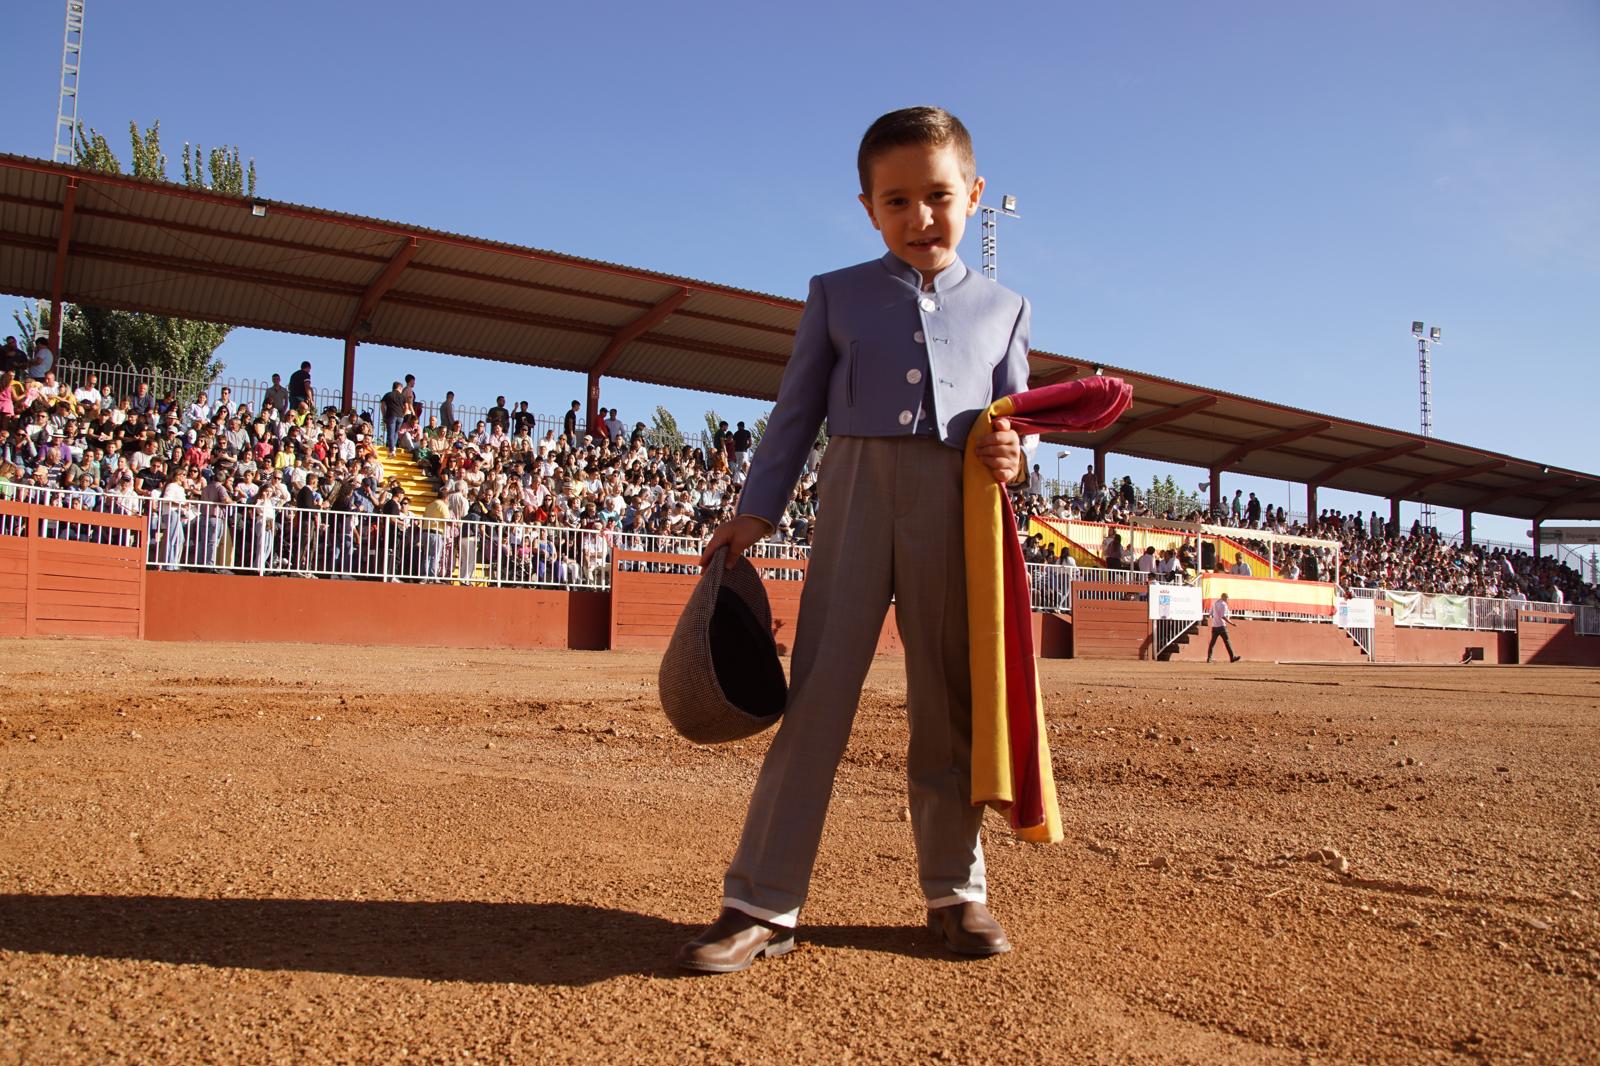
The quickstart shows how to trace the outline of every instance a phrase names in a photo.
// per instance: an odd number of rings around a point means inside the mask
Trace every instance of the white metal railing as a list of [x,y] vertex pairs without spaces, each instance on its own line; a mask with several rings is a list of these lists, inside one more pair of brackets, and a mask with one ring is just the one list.
[[[392,516],[343,510],[303,509],[271,502],[215,503],[199,500],[170,501],[155,497],[15,484],[0,490],[0,497],[72,510],[144,515],[148,521],[147,566],[169,569],[503,586],[609,587],[612,549],[685,556],[684,563],[624,561],[629,570],[698,574],[703,539],[525,524],[431,519],[405,514]],[[809,545],[762,540],[748,552],[759,559],[809,559]],[[124,532],[67,522],[46,523],[47,534],[74,539],[115,536]],[[770,578],[804,580],[803,569],[765,571]]]
[[1199,630],[1200,621],[1163,618],[1153,619],[1153,659],[1162,660],[1170,656],[1170,650],[1189,635]]
[[[58,381],[77,387],[83,386],[91,373],[97,377],[99,390],[120,399],[133,397],[140,382],[147,383],[152,398],[159,401],[170,391],[181,410],[203,393],[214,411],[224,387],[230,390],[229,404],[232,410],[243,404],[258,413],[271,383],[256,379],[219,376],[211,382],[165,374],[157,370],[94,362],[73,361],[60,363],[53,368]],[[381,395],[354,393],[351,397],[352,410],[371,414],[377,432],[382,433]],[[454,418],[469,434],[479,421],[487,421],[488,407],[457,403],[453,405]],[[329,388],[312,388],[312,408],[316,412],[341,406],[342,392]],[[560,434],[563,421],[558,417],[535,415],[533,433],[535,440],[552,430]],[[429,417],[438,417],[442,401],[419,398],[417,404],[418,425],[426,426]]]
[[[511,523],[464,521],[281,506],[271,502],[218,503],[14,485],[4,498],[77,510],[143,515],[148,519],[147,565],[164,569],[498,586],[608,588],[611,546],[605,531]],[[45,535],[76,539],[115,537],[124,532],[63,521],[46,524]]]
[[1600,635],[1600,608],[1527,600],[1359,588],[1349,590],[1352,598],[1385,598],[1392,604],[1413,603],[1412,609],[1395,613],[1396,626],[1491,631],[1515,631],[1518,610],[1535,610],[1545,613],[1575,615],[1577,632],[1587,635]]
[[[612,539],[615,550],[686,556],[686,561],[680,564],[658,561],[624,560],[619,563],[619,569],[636,572],[699,574],[698,560],[707,538],[652,534],[618,533]],[[765,540],[752,546],[747,552],[748,557],[767,560],[778,559],[809,559],[810,546],[792,542]],[[804,580],[805,572],[801,569],[789,570],[763,570],[764,577],[782,580]]]
[[1079,582],[1110,583],[1138,588],[1163,578],[1133,570],[1076,567],[1057,564],[1029,563],[1026,566],[1029,580],[1031,609],[1036,612],[1070,613],[1073,585]]

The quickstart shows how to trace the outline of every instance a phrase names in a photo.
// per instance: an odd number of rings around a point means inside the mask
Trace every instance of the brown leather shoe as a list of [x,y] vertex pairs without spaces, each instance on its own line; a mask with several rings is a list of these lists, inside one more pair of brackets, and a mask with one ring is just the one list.
[[982,902],[962,902],[928,910],[928,926],[942,941],[949,950],[957,954],[972,956],[989,956],[1011,951],[1011,946],[1001,926]]
[[724,907],[716,921],[679,951],[675,962],[680,968],[699,972],[726,973],[744,970],[760,958],[781,956],[794,948],[794,933],[792,929],[769,925],[736,909]]

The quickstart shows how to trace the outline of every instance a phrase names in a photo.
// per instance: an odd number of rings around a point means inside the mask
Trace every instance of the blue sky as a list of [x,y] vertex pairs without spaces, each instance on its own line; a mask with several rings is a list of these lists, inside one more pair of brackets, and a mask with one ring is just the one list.
[[[271,6],[89,0],[79,116],[124,148],[127,122],[159,119],[171,154],[185,141],[236,144],[257,161],[264,195],[803,297],[808,276],[882,252],[855,199],[853,149],[865,124],[892,107],[938,102],[968,122],[991,192],[1018,195],[1024,220],[1002,224],[1000,279],[1032,298],[1038,346],[1407,430],[1417,425],[1416,351],[1407,330],[1416,317],[1445,329],[1433,383],[1438,436],[1592,471],[1600,292],[1600,3],[1201,3],[956,5],[578,4],[277,3]],[[0,149],[47,156],[56,102],[62,4],[32,0],[7,12],[7,106],[0,110]],[[368,347],[361,350],[357,388],[375,392],[409,369],[430,397],[449,387],[471,402],[502,392],[552,414],[582,393],[578,376]],[[342,355],[336,342],[238,330],[220,350],[231,374],[260,377],[309,357],[332,382]],[[609,381],[603,396],[632,421],[663,401],[687,424],[712,404],[727,417],[754,418],[762,405]],[[1480,517],[1479,536],[1519,538],[1528,523]],[[1229,478],[1273,503],[1287,502],[1283,485]],[[1111,469],[1147,480],[1153,465],[1112,458]],[[1372,507],[1372,501],[1324,491],[1323,506]],[[975,226],[962,251],[977,265]],[[1174,470],[1191,487],[1203,473]]]

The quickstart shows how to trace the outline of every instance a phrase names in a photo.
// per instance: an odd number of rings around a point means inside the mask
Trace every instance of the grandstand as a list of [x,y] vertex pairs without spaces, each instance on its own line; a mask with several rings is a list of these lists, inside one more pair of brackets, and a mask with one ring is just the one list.
[[[124,367],[61,365],[59,378],[13,387],[0,465],[0,633],[38,632],[43,591],[78,633],[111,610],[94,590],[38,586],[40,548],[54,542],[144,559],[140,591],[117,590],[115,612],[138,609],[146,636],[607,646],[625,629],[631,641],[655,639],[630,613],[664,609],[649,577],[678,578],[708,530],[733,510],[743,473],[730,454],[708,446],[563,433],[560,421],[542,415],[528,434],[477,430],[484,409],[457,408],[465,432],[414,433],[392,457],[374,446],[376,398],[352,391],[358,345],[368,342],[584,372],[592,428],[605,376],[763,398],[774,396],[801,304],[745,290],[374,220],[0,155],[0,289],[19,295],[152,311],[344,340],[343,387],[293,412],[267,411],[262,383],[140,380]],[[1106,372],[1131,381],[1136,403],[1116,424],[1087,438],[1101,486],[1113,453],[1203,466],[1212,473],[1210,510],[1182,523],[1146,513],[1046,512],[1043,501],[1018,501],[1028,520],[1040,644],[1049,653],[1181,658],[1208,604],[1225,590],[1253,628],[1241,648],[1250,657],[1455,660],[1477,648],[1496,662],[1542,656],[1600,663],[1600,600],[1576,573],[1538,557],[1538,530],[1548,518],[1600,518],[1600,477],[1056,355],[1042,350],[1030,355],[1035,385]],[[1221,516],[1221,477],[1234,472],[1305,483],[1307,526],[1275,521],[1245,530],[1200,520]],[[1536,551],[1522,555],[1473,547],[1470,515],[1479,509],[1530,519]],[[1389,522],[1329,524],[1315,504],[1322,485],[1389,498]],[[1398,526],[1401,499],[1461,508],[1466,517],[1459,547]],[[802,558],[816,504],[806,481],[768,552]],[[225,409],[193,408],[202,387],[228,385]],[[263,248],[292,253],[268,271],[257,264]],[[320,580],[314,612],[294,576]],[[134,412],[129,400],[142,385],[156,402]],[[173,254],[164,235],[182,231],[187,254]],[[771,575],[777,582],[801,577],[800,565]]]

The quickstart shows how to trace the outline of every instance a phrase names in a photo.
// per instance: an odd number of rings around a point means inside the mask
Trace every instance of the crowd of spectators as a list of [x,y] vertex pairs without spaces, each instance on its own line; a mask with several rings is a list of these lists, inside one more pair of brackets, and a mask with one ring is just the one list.
[[[1280,578],[1338,582],[1344,588],[1379,588],[1542,602],[1600,604],[1600,587],[1584,581],[1580,571],[1553,558],[1500,547],[1465,546],[1444,538],[1437,529],[1414,522],[1408,530],[1395,529],[1377,511],[1348,514],[1330,508],[1304,523],[1281,508],[1264,505],[1255,494],[1237,490],[1216,513],[1153,505],[1149,495],[1138,490],[1129,476],[1102,485],[1091,467],[1072,492],[1046,497],[1035,466],[1032,482],[1017,501],[1019,520],[1032,516],[1137,527],[1152,519],[1204,522],[1238,529],[1234,541],[1275,563]],[[1191,575],[1197,568],[1191,547],[1125,552],[1122,534],[1110,528],[1101,543],[1086,545],[1108,568],[1146,571],[1159,579],[1172,574]],[[1068,553],[1058,551],[1035,533],[1023,541],[1028,562],[1078,566]],[[1204,545],[1198,569],[1249,573],[1249,566],[1240,556],[1217,558],[1209,543]],[[1267,543],[1249,535],[1254,530],[1333,541],[1339,547]]]
[[[377,414],[314,410],[310,362],[302,363],[285,386],[275,373],[257,408],[234,399],[228,387],[185,400],[170,391],[158,397],[141,381],[131,395],[111,396],[92,372],[70,387],[20,349],[0,376],[0,496],[101,511],[152,515],[153,559],[170,568],[262,567],[305,573],[339,571],[435,578],[489,567],[493,577],[557,584],[596,583],[618,537],[640,547],[643,534],[701,538],[734,512],[755,439],[745,424],[719,428],[706,447],[658,445],[640,422],[627,431],[614,407],[583,428],[575,400],[560,429],[534,435],[539,422],[526,401],[509,408],[504,397],[469,429],[455,420],[453,393],[424,421],[410,374],[382,397]],[[774,540],[807,544],[814,516],[818,443]],[[384,466],[397,450],[407,451],[438,480],[438,496],[415,520],[405,488]],[[416,529],[383,540],[393,565],[372,565],[379,544],[368,516],[389,515]],[[471,532],[468,554],[461,534],[467,522],[580,531],[584,535],[551,539],[519,531]]]
[[[412,541],[399,540],[412,560],[391,570],[406,576],[444,576],[459,562],[459,528],[469,522],[582,531],[587,536],[556,546],[518,537],[486,557],[498,574],[555,583],[593,581],[613,545],[643,546],[642,535],[702,538],[734,512],[757,440],[745,423],[721,423],[703,447],[655,440],[640,421],[629,430],[612,407],[584,426],[581,403],[573,400],[558,430],[503,397],[469,428],[456,419],[453,392],[426,417],[411,374],[393,384],[375,414],[313,409],[312,364],[304,361],[285,385],[275,373],[257,408],[235,401],[228,388],[184,400],[171,391],[156,397],[142,381],[130,395],[111,396],[90,372],[73,387],[57,381],[48,347],[25,352],[8,337],[0,356],[0,498],[31,494],[85,509],[152,514],[159,559],[169,566],[218,566],[218,545],[232,537],[217,514],[226,505],[253,505],[251,536],[289,570],[334,570],[371,551],[359,522],[306,525],[306,513],[410,518],[412,507],[402,482],[385,470],[385,459],[405,451],[438,480],[438,498],[427,507]],[[1327,511],[1303,524],[1239,491],[1214,515],[1157,506],[1126,477],[1101,485],[1090,468],[1074,492],[1047,497],[1038,466],[1014,494],[1020,523],[1032,515],[1137,526],[1148,518],[1202,520],[1239,527],[1241,543],[1269,554],[1248,536],[1256,528],[1339,541],[1337,571],[1341,585],[1563,602],[1597,602],[1597,591],[1569,566],[1523,552],[1462,547],[1417,524],[1405,534],[1378,516]],[[1105,564],[1165,577],[1244,565],[1238,559],[1215,559],[1208,543],[1198,561],[1189,547],[1125,552],[1121,534],[1112,529],[1094,549]],[[806,461],[800,484],[772,540],[807,545],[817,509],[816,480],[824,445],[820,438]],[[1272,553],[1283,577],[1331,581],[1336,571],[1334,548],[1278,546]],[[1073,566],[1078,564],[1034,534],[1023,543],[1028,562]]]

